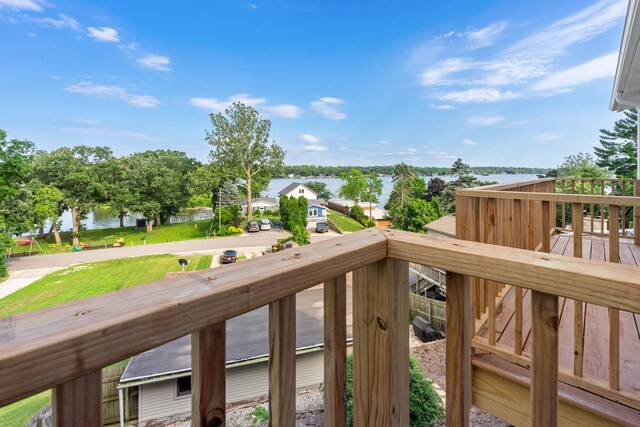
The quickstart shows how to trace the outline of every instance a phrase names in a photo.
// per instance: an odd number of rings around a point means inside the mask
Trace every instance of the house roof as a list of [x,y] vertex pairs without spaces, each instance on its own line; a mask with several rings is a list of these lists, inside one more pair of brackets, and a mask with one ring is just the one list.
[[323,199],[308,199],[308,204],[311,205],[318,205],[324,207],[328,206],[327,205],[327,201]]
[[[188,335],[133,357],[122,376],[120,384],[158,381],[175,374],[190,372],[191,368],[191,337]],[[269,354],[268,305],[252,311],[227,321],[226,344],[226,354],[227,364],[237,363],[262,358]],[[323,297],[323,289],[310,289],[297,294],[296,315],[296,346],[298,350],[322,346],[324,341],[323,324],[323,308],[321,304]],[[351,337],[351,324],[350,305],[348,305],[348,337]]]
[[630,108],[637,108],[640,104],[640,55],[637,54],[640,43],[640,9],[638,6],[638,0],[630,0],[629,3],[622,37],[610,106],[610,110],[619,111]]
[[[276,206],[279,204],[275,198],[252,198],[252,204],[254,205],[258,203],[269,204]],[[243,197],[240,201],[241,206],[246,206],[247,204],[247,199]]]
[[313,190],[302,183],[297,182],[293,182],[287,186],[278,193],[279,195],[283,195],[288,193],[300,186],[304,187],[307,190],[317,196],[317,193]]
[[454,238],[455,238],[456,234],[456,220],[455,216],[451,215],[447,215],[442,217],[423,226],[425,230],[434,232]]

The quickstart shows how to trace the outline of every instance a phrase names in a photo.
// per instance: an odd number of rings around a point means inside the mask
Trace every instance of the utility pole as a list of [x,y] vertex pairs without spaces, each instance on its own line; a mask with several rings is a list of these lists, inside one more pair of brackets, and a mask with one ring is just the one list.
[[219,188],[218,191],[218,198],[219,222],[219,227],[218,231],[220,232],[221,228],[221,208],[222,210],[221,203],[221,188]]

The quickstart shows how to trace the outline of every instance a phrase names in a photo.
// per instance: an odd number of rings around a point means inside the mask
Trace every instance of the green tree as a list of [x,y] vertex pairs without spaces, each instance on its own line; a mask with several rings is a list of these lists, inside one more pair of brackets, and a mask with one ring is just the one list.
[[81,220],[88,212],[99,204],[108,201],[107,180],[105,164],[112,159],[112,151],[107,147],[90,147],[81,145],[72,148],[64,147],[49,152],[39,151],[35,154],[32,165],[34,177],[46,185],[52,186],[62,191],[64,198],[64,204],[70,209],[72,222],[72,245],[79,246],[79,233]]
[[407,231],[422,233],[426,232],[423,228],[424,225],[437,219],[440,215],[439,209],[437,203],[429,202],[422,199],[413,198],[403,205],[397,206],[390,210],[389,215],[395,228]]
[[577,153],[579,154],[569,156],[565,158],[562,164],[557,167],[557,176],[562,177],[589,178],[611,178],[611,172],[603,167],[598,166],[595,159],[588,153]]
[[107,160],[103,166],[105,178],[104,182],[108,203],[111,210],[116,213],[119,219],[119,227],[124,228],[124,217],[130,212],[130,208],[134,201],[135,193],[134,184],[132,180],[133,174],[131,170],[131,157],[126,157],[112,158]]
[[418,176],[414,176],[413,181],[413,186],[412,197],[414,198],[425,199],[427,195],[427,187],[424,178]]
[[285,152],[275,143],[269,143],[270,121],[262,118],[254,108],[235,101],[232,106],[225,111],[226,116],[220,113],[210,115],[213,130],[206,133],[206,140],[213,148],[210,155],[212,164],[219,170],[221,176],[238,179],[245,190],[247,195],[247,208],[248,220],[252,219],[252,209],[251,200],[254,194],[252,186],[254,182],[264,184],[272,175],[276,171],[282,168]]
[[365,193],[367,185],[366,177],[358,168],[352,168],[350,171],[341,173],[340,178],[343,183],[339,190],[339,196],[352,200],[355,204],[359,204]]
[[637,112],[634,110],[624,110],[625,117],[615,122],[612,130],[600,129],[600,140],[601,147],[595,147],[594,149],[597,159],[597,165],[608,169],[615,173],[618,178],[635,178],[637,166]]
[[404,163],[401,163],[394,166],[394,171],[392,181],[394,184],[392,191],[389,198],[389,202],[385,206],[386,209],[392,209],[403,206],[406,203],[413,197],[414,191],[414,172],[412,167]]
[[326,183],[317,181],[310,181],[303,184],[312,190],[317,194],[318,198],[326,200],[332,199],[333,195],[328,189]]
[[30,169],[30,163],[35,145],[28,140],[6,139],[6,132],[0,129],[0,265],[0,278],[4,277],[7,273],[4,255],[5,248],[11,244],[11,238],[13,234],[18,234],[33,229],[32,215],[30,211],[31,193],[27,187],[27,181]]
[[365,187],[363,201],[369,202],[369,221],[372,221],[372,203],[378,203],[379,197],[382,193],[383,185],[382,180],[373,174],[367,174],[365,181]]
[[446,182],[442,179],[438,177],[434,177],[429,180],[427,187],[426,197],[428,201],[431,201],[433,197],[440,197],[446,186]]
[[33,212],[35,222],[42,231],[44,224],[47,220],[51,220],[51,228],[57,245],[63,245],[59,234],[58,225],[58,221],[63,209],[61,207],[64,197],[63,192],[53,186],[42,186],[35,191],[34,196]]
[[479,180],[473,176],[469,165],[464,163],[460,157],[453,164],[450,173],[454,178],[453,180],[448,183],[442,193],[440,201],[442,205],[447,212],[455,212],[455,192],[460,189],[468,188],[477,186],[482,184]]

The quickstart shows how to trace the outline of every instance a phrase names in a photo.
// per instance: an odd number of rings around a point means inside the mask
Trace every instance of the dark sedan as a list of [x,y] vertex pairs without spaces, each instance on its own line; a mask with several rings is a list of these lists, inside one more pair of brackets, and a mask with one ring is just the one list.
[[233,250],[226,250],[223,254],[221,258],[221,260],[222,264],[233,263],[237,262],[237,251]]

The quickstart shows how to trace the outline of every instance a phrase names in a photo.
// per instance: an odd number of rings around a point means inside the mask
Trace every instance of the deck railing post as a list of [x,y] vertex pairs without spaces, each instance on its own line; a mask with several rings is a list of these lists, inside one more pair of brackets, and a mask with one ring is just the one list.
[[326,426],[346,426],[346,342],[347,338],[346,323],[346,275],[343,274],[335,279],[325,283],[323,288],[324,296],[324,421]]
[[468,276],[454,273],[447,273],[447,303],[446,307],[447,317],[446,364],[446,387],[447,391],[446,408],[446,426],[469,426],[469,412],[472,401],[471,341],[473,335],[470,287]]
[[294,294],[269,304],[269,406],[270,426],[279,427],[289,427],[295,425],[296,415],[296,295]]
[[225,426],[226,384],[226,321],[214,325],[193,333],[191,346],[192,364],[192,425],[196,427],[213,426]]
[[532,352],[531,363],[531,416],[532,426],[556,427],[558,423],[558,330],[559,323],[558,302],[558,296],[543,293],[536,291],[531,291],[531,304]]
[[[633,223],[634,235],[634,245],[640,246],[640,207],[634,205],[634,219]],[[633,186],[634,184],[634,197],[640,197],[640,180],[635,180]]]
[[102,371],[98,370],[85,375],[62,384],[54,388],[52,394],[52,415],[54,427],[81,427],[85,426],[98,427],[102,427]]
[[353,272],[353,325],[354,333],[353,356],[353,416],[354,426],[409,426],[409,371],[408,324],[409,302],[408,265],[406,261],[389,258],[362,267]]

